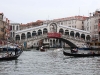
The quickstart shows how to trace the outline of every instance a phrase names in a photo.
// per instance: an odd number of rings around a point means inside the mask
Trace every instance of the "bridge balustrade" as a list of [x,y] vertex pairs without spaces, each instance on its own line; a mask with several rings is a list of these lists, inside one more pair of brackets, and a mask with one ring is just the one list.
[[81,38],[69,36],[67,35],[62,35],[61,38],[63,38],[73,40],[80,42],[90,42],[90,40],[85,40]]
[[[61,35],[61,38],[67,39],[80,42],[88,42],[84,40],[84,39],[76,37],[74,37],[67,35]],[[42,39],[47,38],[47,34],[43,35],[35,36],[33,36],[30,38],[25,39],[20,41],[21,42],[29,41],[33,41],[38,39]],[[89,40],[88,41],[89,43]]]

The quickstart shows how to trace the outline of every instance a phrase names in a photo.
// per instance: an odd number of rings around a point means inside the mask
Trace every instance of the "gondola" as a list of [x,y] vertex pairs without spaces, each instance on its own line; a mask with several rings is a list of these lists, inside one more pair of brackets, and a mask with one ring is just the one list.
[[41,52],[45,52],[45,49],[40,49]]
[[70,53],[63,51],[63,53],[65,56],[69,56],[78,57],[91,57],[92,55],[92,57],[96,56],[100,56],[100,54],[82,54],[74,53]]
[[10,60],[14,60],[18,58],[22,53],[24,51],[19,51],[17,55],[8,56],[0,57],[0,61],[5,61],[3,60],[7,61]]
[[40,50],[41,52],[45,52],[46,51],[43,45],[42,47],[41,45]]

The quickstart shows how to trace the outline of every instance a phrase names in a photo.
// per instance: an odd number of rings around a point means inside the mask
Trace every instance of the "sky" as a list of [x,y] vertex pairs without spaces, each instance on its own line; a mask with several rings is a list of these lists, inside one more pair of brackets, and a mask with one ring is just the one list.
[[98,9],[100,10],[100,0],[0,0],[0,12],[3,12],[5,17],[6,17],[12,22],[19,23],[23,23],[25,24],[31,22],[36,22],[38,20],[51,20],[55,19],[68,17],[80,15],[83,16],[89,16],[89,12],[90,13],[96,12],[94,11]]

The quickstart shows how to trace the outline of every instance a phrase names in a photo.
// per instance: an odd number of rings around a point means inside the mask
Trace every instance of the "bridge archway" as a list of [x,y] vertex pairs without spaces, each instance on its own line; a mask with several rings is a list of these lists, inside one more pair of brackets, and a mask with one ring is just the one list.
[[86,40],[90,40],[90,35],[87,35],[86,38]]
[[75,37],[78,37],[79,39],[80,35],[77,31]]
[[77,46],[68,40],[61,38],[56,38],[58,39],[69,45],[71,47],[77,47]]
[[25,33],[22,33],[21,35],[21,39],[25,39]]
[[61,28],[59,31],[59,33],[64,34],[64,30]]
[[85,34],[81,34],[81,39],[82,37],[85,41]]
[[71,31],[70,34],[70,36],[74,37],[74,31]]
[[27,32],[27,38],[31,38],[31,33],[29,32]]
[[69,35],[69,30],[65,30],[65,35]]
[[48,32],[47,28],[44,28],[43,30],[43,34],[49,33]]
[[32,36],[35,36],[36,35],[36,31],[33,31],[32,34]]
[[20,36],[18,35],[16,35],[16,40],[20,40]]
[[46,37],[50,38],[54,38],[59,39],[59,40],[64,42],[70,46],[71,47],[77,47],[75,44],[66,39],[61,38],[61,34],[59,33],[48,33],[48,36]]
[[41,35],[42,34],[42,30],[38,30],[38,35]]

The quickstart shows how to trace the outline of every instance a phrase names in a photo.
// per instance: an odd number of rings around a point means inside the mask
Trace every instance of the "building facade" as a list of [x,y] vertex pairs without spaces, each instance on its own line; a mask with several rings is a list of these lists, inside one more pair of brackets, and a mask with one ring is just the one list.
[[10,23],[10,36],[12,40],[12,37],[14,41],[15,39],[14,40],[15,37],[15,32],[20,30],[20,23]]
[[57,23],[57,25],[64,25],[69,27],[78,29],[83,30],[84,30],[84,20],[85,20],[89,17],[81,16],[75,16],[71,17],[63,18],[50,20],[43,21],[43,24],[50,24],[48,23],[53,22]]
[[100,37],[98,36],[100,36],[99,32],[100,28],[99,30],[100,26],[100,11],[95,11],[92,15],[90,12],[90,17],[85,20],[84,23],[84,30],[89,31],[90,32],[92,36],[92,40],[95,41],[100,41]]
[[9,22],[8,18],[5,17],[3,13],[0,13],[0,46],[3,42],[3,45],[7,40],[9,37],[10,32],[9,30],[9,26],[10,20]]

